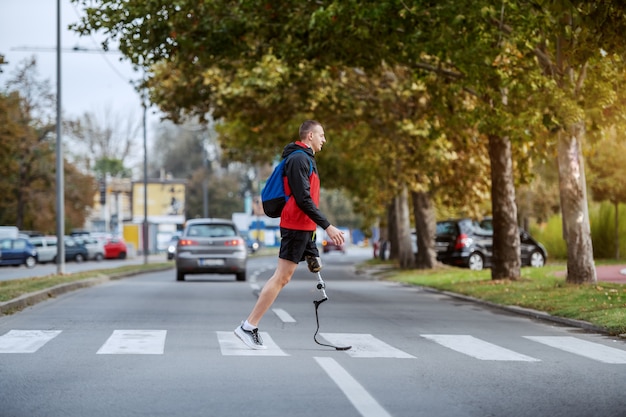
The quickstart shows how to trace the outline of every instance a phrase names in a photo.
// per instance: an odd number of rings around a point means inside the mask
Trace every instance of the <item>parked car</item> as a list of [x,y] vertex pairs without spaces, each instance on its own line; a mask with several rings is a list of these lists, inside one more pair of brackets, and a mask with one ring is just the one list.
[[[438,260],[443,263],[455,266],[467,267],[473,270],[481,270],[492,265],[493,249],[493,230],[482,228],[479,223],[469,218],[437,221],[435,245]],[[520,255],[522,266],[529,266],[540,267],[544,265],[547,259],[547,252],[544,246],[531,237],[529,233],[520,228],[521,251]]]
[[37,264],[38,256],[36,249],[26,238],[5,238],[0,240],[0,265],[8,265],[17,266],[24,265],[29,268],[33,268]]
[[328,239],[324,239],[322,242],[322,247],[323,253],[328,253],[332,251],[338,251],[342,253],[345,253],[345,249],[344,244],[336,245],[332,240]]
[[112,238],[108,238],[104,244],[104,257],[107,259],[125,259],[127,256],[127,246],[123,239],[118,237],[114,237]]
[[44,263],[53,262],[57,254],[57,236],[38,236],[36,237],[32,237],[28,239],[37,251],[38,255],[38,263]]
[[[80,263],[88,259],[88,251],[86,247],[77,241],[73,238],[69,236],[64,236],[64,257],[66,262],[71,261],[75,262]],[[57,263],[57,258],[56,253],[54,258],[52,262]]]
[[88,253],[88,259],[92,260],[101,261],[104,257],[105,251],[104,242],[94,237],[86,235],[75,235],[74,239],[77,243],[82,244],[87,249]]
[[235,274],[237,281],[246,281],[247,248],[245,241],[239,232],[234,222],[226,219],[190,219],[185,225],[183,232],[177,244],[175,261],[177,281],[184,281],[187,274],[203,274],[207,273],[220,274]]
[[167,260],[173,260],[176,254],[176,247],[178,242],[180,238],[180,235],[176,234],[171,236],[170,240],[167,247]]

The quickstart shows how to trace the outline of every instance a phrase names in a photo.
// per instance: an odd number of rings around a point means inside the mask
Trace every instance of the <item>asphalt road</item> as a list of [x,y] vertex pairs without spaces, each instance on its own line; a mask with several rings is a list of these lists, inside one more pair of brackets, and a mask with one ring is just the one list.
[[233,276],[195,276],[184,282],[176,282],[173,270],[141,275],[65,294],[9,316],[0,317],[0,417],[136,416],[369,416],[534,416],[626,416],[626,344],[621,340],[534,320],[416,288],[380,281],[355,273],[353,265],[371,253],[355,249],[344,255],[335,252],[324,257],[328,300],[319,306],[321,340],[336,345],[353,345],[349,351],[340,351],[317,345],[312,338],[316,327],[313,301],[320,297],[314,277],[303,264],[260,325],[268,350],[254,351],[246,349],[231,332],[250,310],[264,281],[270,276],[276,262],[273,257],[250,259],[249,282],[236,282]]
[[[36,264],[33,268],[28,268],[24,266],[4,266],[0,267],[0,281],[7,280],[46,276],[57,273],[57,265],[52,263]],[[130,264],[139,264],[144,263],[144,256],[138,256],[133,258],[121,259],[107,259],[100,261],[91,260],[79,263],[73,262],[65,262],[65,273],[73,273],[98,269],[116,268],[117,267]],[[151,255],[147,258],[149,262],[167,262],[165,253],[156,255]]]

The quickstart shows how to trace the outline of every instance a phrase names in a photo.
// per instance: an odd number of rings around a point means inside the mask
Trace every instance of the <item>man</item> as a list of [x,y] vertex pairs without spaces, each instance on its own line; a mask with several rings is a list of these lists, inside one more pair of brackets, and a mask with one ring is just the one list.
[[318,272],[322,267],[315,239],[317,225],[324,229],[329,239],[339,246],[344,243],[343,232],[331,224],[319,210],[320,181],[315,162],[314,155],[321,150],[326,141],[324,130],[319,121],[307,120],[299,128],[299,140],[285,146],[281,157],[285,158],[298,149],[305,152],[298,152],[286,161],[284,169],[287,181],[285,188],[287,194],[291,195],[282,211],[280,223],[281,243],[277,268],[272,276],[265,284],[253,309],[248,317],[234,332],[251,349],[266,349],[258,330],[258,325],[262,317],[271,306],[284,286],[289,282],[299,262],[306,260],[310,272]]

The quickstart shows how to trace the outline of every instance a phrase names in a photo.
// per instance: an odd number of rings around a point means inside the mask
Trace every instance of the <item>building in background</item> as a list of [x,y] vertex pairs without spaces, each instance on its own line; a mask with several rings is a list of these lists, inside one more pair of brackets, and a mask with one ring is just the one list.
[[[167,245],[172,235],[181,230],[185,221],[185,211],[186,181],[177,179],[150,179],[147,183],[147,213],[149,248],[151,253],[167,250]],[[132,182],[132,217],[129,223],[124,228],[129,230],[124,233],[125,240],[133,244],[138,248],[143,248],[141,228],[144,221],[144,185],[143,181]]]

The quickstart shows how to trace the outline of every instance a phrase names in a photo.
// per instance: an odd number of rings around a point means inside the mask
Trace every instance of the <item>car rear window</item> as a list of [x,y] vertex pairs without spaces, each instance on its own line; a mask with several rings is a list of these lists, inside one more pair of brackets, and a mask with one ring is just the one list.
[[436,234],[439,235],[448,235],[453,236],[457,235],[457,230],[456,223],[454,222],[439,222],[436,226]]
[[233,237],[237,235],[237,233],[234,226],[226,224],[193,224],[195,225],[190,225],[187,232],[188,236],[197,237],[208,237],[212,238],[225,237]]

